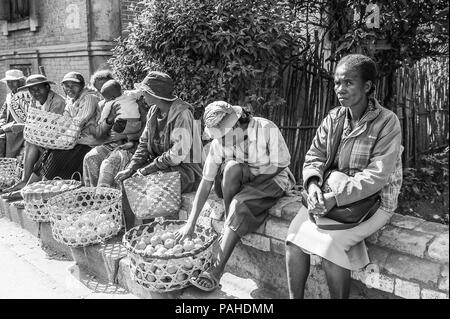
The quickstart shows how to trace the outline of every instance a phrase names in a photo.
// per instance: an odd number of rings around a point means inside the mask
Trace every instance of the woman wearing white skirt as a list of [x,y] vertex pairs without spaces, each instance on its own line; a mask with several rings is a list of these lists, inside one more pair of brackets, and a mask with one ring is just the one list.
[[[391,111],[381,106],[372,96],[377,75],[376,65],[372,59],[363,55],[353,54],[340,59],[334,74],[335,90],[341,105],[331,110],[318,129],[311,146],[306,155],[303,170],[304,187],[308,194],[307,199],[308,207],[303,207],[291,223],[286,240],[286,261],[290,298],[303,298],[305,285],[309,274],[310,253],[322,257],[322,265],[326,275],[331,298],[348,298],[350,289],[350,272],[364,267],[370,262],[364,240],[386,224],[397,206],[397,200],[402,181],[401,144],[401,128],[397,116]],[[380,196],[380,206],[371,217],[351,228],[331,230],[318,225],[339,225],[340,223],[324,216],[335,206],[344,206],[372,196],[378,192]],[[331,171],[337,171],[339,176],[338,181],[327,189],[323,186],[326,174]]]

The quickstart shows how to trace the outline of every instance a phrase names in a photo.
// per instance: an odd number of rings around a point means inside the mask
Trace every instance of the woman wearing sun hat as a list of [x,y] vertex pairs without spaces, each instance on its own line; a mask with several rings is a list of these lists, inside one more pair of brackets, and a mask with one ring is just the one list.
[[[150,71],[142,82],[135,85],[136,89],[143,93],[145,102],[152,107],[148,112],[146,125],[140,139],[137,149],[126,168],[117,174],[116,179],[119,183],[135,174],[147,175],[160,171],[178,171],[181,176],[181,193],[191,192],[198,188],[202,172],[202,157],[203,149],[201,139],[201,123],[193,118],[192,106],[174,95],[174,83],[171,77],[167,74],[155,71]],[[128,223],[134,223],[134,218],[128,214],[124,215],[128,218]],[[126,196],[123,192],[124,207],[127,207]]]
[[25,81],[25,76],[21,70],[12,69],[5,72],[5,77],[0,80],[7,85],[10,91],[7,95],[5,103],[0,108],[0,157],[15,157],[19,155],[22,149],[24,141],[23,136],[23,130],[26,119],[27,110],[31,101],[31,95],[27,92],[18,92],[18,88],[24,85]]
[[[57,114],[63,114],[65,107],[65,99],[51,89],[50,84],[55,84],[55,82],[48,80],[43,74],[35,74],[29,76],[26,80],[25,85],[19,88],[18,91],[27,90],[32,97],[31,103],[30,107],[34,107],[49,112]],[[8,189],[4,192],[13,192],[22,189],[27,183],[37,181],[37,175],[30,179],[33,168],[40,155],[45,149],[37,146],[25,141],[24,159],[23,161],[24,167],[21,181]],[[18,192],[16,194],[12,193],[3,198],[13,199],[15,197],[21,198]]]
[[217,288],[226,263],[238,241],[245,235],[256,230],[263,222],[268,215],[268,209],[274,205],[278,199],[293,187],[295,180],[288,167],[290,163],[290,155],[283,137],[277,126],[272,122],[264,118],[254,117],[246,110],[239,106],[233,106],[223,101],[216,101],[206,107],[204,115],[206,133],[213,139],[203,170],[203,177],[196,194],[191,212],[186,225],[176,233],[177,240],[182,241],[193,233],[197,219],[207,199],[213,184],[217,195],[224,200],[226,218],[223,235],[220,241],[220,247],[217,251],[212,268],[191,279],[192,284],[205,291],[211,291]]

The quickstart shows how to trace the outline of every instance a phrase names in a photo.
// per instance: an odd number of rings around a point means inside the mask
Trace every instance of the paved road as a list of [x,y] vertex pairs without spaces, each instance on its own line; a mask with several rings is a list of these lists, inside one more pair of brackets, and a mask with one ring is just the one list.
[[0,299],[33,299],[38,298],[47,299],[114,298],[137,298],[120,287],[96,280],[96,278],[79,270],[75,263],[40,245],[39,240],[27,232],[5,218],[0,217]]

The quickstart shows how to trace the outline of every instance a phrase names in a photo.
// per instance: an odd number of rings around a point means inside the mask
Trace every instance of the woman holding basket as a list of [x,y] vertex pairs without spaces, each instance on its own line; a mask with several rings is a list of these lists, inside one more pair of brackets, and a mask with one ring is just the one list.
[[[143,176],[158,172],[179,172],[181,177],[181,192],[191,192],[196,189],[201,178],[202,166],[202,153],[201,130],[199,121],[194,120],[192,106],[173,95],[174,85],[172,78],[168,75],[161,72],[151,71],[141,83],[135,85],[136,89],[143,93],[145,102],[151,106],[147,116],[147,121],[136,150],[127,167],[116,175],[116,180],[119,184],[136,173]],[[133,226],[134,218],[128,207],[128,200],[125,192],[123,192],[124,208],[127,226]]]
[[[66,96],[66,103],[63,115],[79,120],[81,128],[81,135],[74,148],[69,150],[59,150],[45,149],[40,156],[33,169],[35,176],[30,177],[35,180],[50,180],[59,177],[63,179],[72,179],[77,171],[81,177],[82,171],[83,159],[86,154],[96,142],[95,138],[89,134],[89,125],[96,125],[95,117],[99,99],[95,93],[85,87],[85,81],[82,75],[77,72],[70,72],[66,74],[61,82]],[[14,198],[20,198],[20,190],[9,194]]]

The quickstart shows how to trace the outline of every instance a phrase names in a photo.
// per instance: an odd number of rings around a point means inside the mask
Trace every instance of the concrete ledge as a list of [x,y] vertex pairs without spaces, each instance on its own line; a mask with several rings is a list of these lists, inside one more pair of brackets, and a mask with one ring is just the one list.
[[[352,287],[358,287],[359,294],[373,296],[375,292],[384,298],[449,298],[448,266],[449,262],[449,226],[426,221],[418,218],[394,214],[388,224],[366,240],[371,263],[363,269],[352,273]],[[262,286],[277,290],[280,296],[287,296],[287,283],[285,270],[284,243],[290,223],[302,205],[299,196],[286,196],[270,209],[269,216],[262,226],[254,233],[246,235],[238,245],[230,258],[226,270],[241,277],[253,279]],[[310,298],[329,298],[329,293],[319,257],[313,256],[311,263],[311,275],[307,283],[305,295]],[[215,196],[211,196],[201,214],[201,223],[210,223],[217,232],[221,232],[224,224],[223,215],[223,203]],[[183,198],[183,205],[179,219],[187,219],[192,203],[194,194],[185,194]]]
[[[352,272],[351,298],[402,298],[447,299],[449,295],[449,272],[448,261],[449,233],[448,226],[429,222],[416,218],[394,214],[389,224],[366,240],[371,263],[361,271]],[[257,231],[244,237],[231,256],[225,271],[240,278],[239,280],[251,280],[254,284],[254,291],[271,291],[270,295],[246,292],[242,295],[251,298],[288,298],[287,288],[284,241],[290,222],[302,205],[297,196],[282,198],[270,211],[270,216]],[[171,298],[233,298],[236,297],[219,289],[216,294],[205,294],[192,287],[181,291],[164,294],[153,293],[135,283],[131,279],[126,251],[121,242],[123,232],[103,244],[79,248],[71,248],[54,240],[52,236],[50,223],[38,223],[28,219],[23,209],[0,199],[0,215],[14,222],[40,239],[43,244],[73,259],[78,266],[110,282],[116,283],[137,296],[150,299]],[[311,262],[311,274],[308,280],[305,293],[306,298],[330,298],[320,258],[312,255]],[[224,221],[224,211],[222,201],[213,195],[208,200],[198,221],[211,226],[218,232],[222,232]],[[180,219],[186,219],[192,205],[194,193],[183,195],[183,205],[179,215]]]

